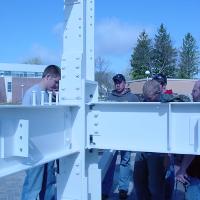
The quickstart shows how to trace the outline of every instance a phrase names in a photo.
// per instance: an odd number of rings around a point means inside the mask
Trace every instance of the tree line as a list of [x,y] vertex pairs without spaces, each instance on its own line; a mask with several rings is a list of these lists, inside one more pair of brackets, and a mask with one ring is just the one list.
[[163,73],[169,78],[173,78],[188,79],[195,78],[199,71],[199,50],[195,39],[191,33],[187,33],[183,39],[180,49],[175,48],[173,45],[170,34],[167,31],[166,27],[162,23],[155,35],[154,39],[151,39],[146,31],[142,31],[137,39],[137,43],[133,50],[130,61],[131,69],[130,74],[132,79],[140,79],[146,77],[145,71],[149,71],[151,75],[159,73]]
[[[130,58],[130,64],[131,68],[129,72],[125,74],[126,77],[129,76],[128,80],[129,79],[137,80],[138,79],[146,78],[146,71],[149,71],[151,76],[154,74],[161,73],[165,74],[168,78],[172,78],[187,79],[195,78],[199,71],[200,57],[199,58],[200,53],[195,39],[191,33],[187,33],[183,39],[182,46],[178,49],[174,47],[170,35],[167,31],[166,27],[162,23],[158,29],[158,30],[153,39],[150,38],[148,34],[145,30],[140,33],[137,39],[137,41]],[[95,79],[98,83],[99,87],[99,92],[100,96],[103,96],[109,91],[113,88],[112,77],[114,74],[109,68],[110,62],[101,57],[97,57],[95,60]],[[43,64],[41,58],[37,57],[28,60],[23,63],[36,64]]]

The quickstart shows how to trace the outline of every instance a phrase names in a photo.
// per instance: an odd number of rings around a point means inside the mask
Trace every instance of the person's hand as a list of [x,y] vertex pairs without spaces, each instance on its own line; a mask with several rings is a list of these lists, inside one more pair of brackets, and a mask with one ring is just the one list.
[[176,180],[182,183],[187,185],[187,184],[191,183],[189,181],[189,178],[185,170],[181,170],[181,167],[176,173]]

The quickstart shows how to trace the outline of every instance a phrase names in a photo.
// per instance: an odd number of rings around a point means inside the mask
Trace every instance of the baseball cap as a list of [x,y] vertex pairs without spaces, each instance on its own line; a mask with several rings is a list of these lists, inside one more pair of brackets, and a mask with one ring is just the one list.
[[152,79],[158,81],[163,87],[163,85],[167,85],[167,77],[163,74],[160,73],[158,74],[153,75]]
[[113,81],[116,83],[117,82],[121,83],[122,81],[126,81],[124,76],[121,74],[117,74],[113,77]]

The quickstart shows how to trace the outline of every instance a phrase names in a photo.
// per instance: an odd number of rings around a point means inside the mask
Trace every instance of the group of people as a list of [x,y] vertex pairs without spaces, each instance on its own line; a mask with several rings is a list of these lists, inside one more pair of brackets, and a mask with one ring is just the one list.
[[[170,200],[173,198],[175,182],[178,181],[184,185],[188,185],[185,196],[187,200],[200,200],[200,156],[187,155],[183,156],[181,163],[176,172],[174,166],[175,155],[149,152],[137,152],[135,158],[133,173],[133,178],[135,195],[137,200]],[[108,101],[128,101],[135,102],[139,101],[148,102],[169,102],[174,100],[177,101],[190,101],[190,99],[185,96],[182,100],[175,95],[173,95],[171,90],[166,90],[167,78],[164,74],[157,74],[153,76],[151,80],[146,81],[143,87],[143,93],[139,100],[136,95],[132,94],[129,89],[125,88],[126,82],[125,77],[121,74],[116,74],[113,78],[115,88],[108,97]],[[128,199],[128,195],[129,183],[131,175],[131,169],[130,162],[131,152],[121,151],[121,159],[120,164],[118,185],[119,191],[119,199],[124,200]],[[111,189],[117,154],[115,153],[102,183],[102,200],[109,199],[109,196]],[[192,91],[192,97],[194,102],[200,102],[200,81],[197,81]]]
[[[173,192],[174,188],[175,178],[184,184],[188,184],[186,199],[191,200],[200,200],[200,156],[185,155],[182,159],[179,170],[175,174],[174,167],[174,156],[169,154],[157,153],[137,152],[136,154],[133,173],[133,177],[136,199],[141,200],[168,200],[172,199]],[[162,74],[157,74],[150,80],[146,81],[143,87],[143,93],[142,98],[139,99],[135,94],[131,93],[130,89],[126,88],[126,78],[121,74],[116,74],[113,79],[115,89],[109,94],[107,99],[108,101],[129,102],[137,102],[141,101],[150,102],[167,102],[173,98],[168,98],[170,94],[165,94],[167,82],[166,76]],[[55,160],[48,163],[28,170],[27,169],[22,192],[21,200],[35,200],[39,197],[40,200],[56,200],[56,191]],[[59,81],[61,77],[61,72],[59,67],[55,65],[50,65],[45,68],[41,81],[27,90],[24,96],[22,104],[25,105],[32,105],[32,91],[36,91],[36,104],[40,104],[41,100],[41,91],[44,91],[44,100],[48,102],[48,91],[57,91],[59,86]],[[119,199],[123,200],[128,199],[128,191],[131,174],[131,166],[130,162],[131,156],[131,152],[127,151],[120,151],[121,159],[118,185],[119,193]],[[104,179],[102,182],[102,200],[108,199],[111,191],[118,152],[116,151],[111,161]],[[200,101],[200,81],[197,81],[194,86],[192,93],[193,101],[198,102]]]

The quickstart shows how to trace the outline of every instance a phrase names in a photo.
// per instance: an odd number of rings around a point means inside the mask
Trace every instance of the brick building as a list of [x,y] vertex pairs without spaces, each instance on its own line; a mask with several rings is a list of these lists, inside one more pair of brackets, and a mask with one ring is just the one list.
[[43,65],[23,64],[16,64],[4,63],[0,63],[0,86],[1,84],[0,91],[0,103],[2,104],[9,103],[16,104],[20,104],[22,100],[24,94],[27,89],[41,80],[42,76],[42,74],[46,66],[47,65]]
[[[167,85],[166,89],[171,90],[171,88],[173,92],[179,94],[190,95],[192,91],[195,81],[197,81],[197,79],[167,79]],[[148,79],[141,79],[137,80],[129,81],[127,83],[127,87],[129,87],[133,93],[137,94],[141,94],[142,92],[143,85],[146,81]]]

